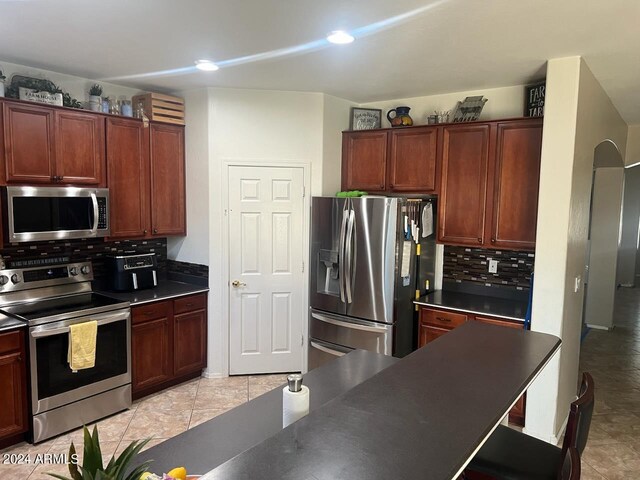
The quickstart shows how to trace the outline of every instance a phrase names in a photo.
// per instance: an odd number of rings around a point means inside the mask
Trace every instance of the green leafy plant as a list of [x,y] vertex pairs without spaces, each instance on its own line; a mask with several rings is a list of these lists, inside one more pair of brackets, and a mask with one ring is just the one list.
[[130,470],[130,465],[150,439],[141,440],[132,442],[116,459],[115,453],[104,467],[97,428],[95,425],[92,433],[84,426],[84,439],[83,460],[81,466],[73,461],[77,458],[74,442],[71,443],[69,451],[69,467],[70,477],[51,473],[47,474],[60,480],[138,480],[142,474],[147,470],[151,462],[147,461],[135,468]]
[[0,68],[0,81],[4,81],[6,78],[6,76],[4,75],[2,70]]
[[5,94],[7,98],[19,99],[19,87],[23,87],[32,89],[38,92],[42,91],[50,93],[61,93],[63,96],[63,106],[81,109],[82,103],[63,90],[50,80],[43,79],[39,79],[17,75],[13,75],[10,85],[7,88]]
[[103,90],[102,86],[98,84],[95,84],[91,86],[89,90],[89,95],[92,96],[101,96],[103,92]]

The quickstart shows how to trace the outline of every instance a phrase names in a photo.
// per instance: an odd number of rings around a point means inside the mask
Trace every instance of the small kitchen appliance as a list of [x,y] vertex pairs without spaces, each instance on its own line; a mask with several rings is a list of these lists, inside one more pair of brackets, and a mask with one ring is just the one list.
[[[30,374],[32,439],[36,443],[131,407],[131,358],[130,341],[131,319],[129,303],[107,297],[92,292],[93,271],[91,262],[70,263],[68,258],[51,259],[44,258],[16,263],[8,269],[0,269],[0,313],[22,320],[28,327],[29,361]],[[68,353],[71,325],[97,321],[97,329],[94,367],[76,371],[70,368]]]
[[109,270],[109,278],[110,288],[115,291],[133,291],[155,287],[158,283],[157,278],[157,264],[155,252],[145,254],[130,254],[111,256],[107,258],[107,266]]

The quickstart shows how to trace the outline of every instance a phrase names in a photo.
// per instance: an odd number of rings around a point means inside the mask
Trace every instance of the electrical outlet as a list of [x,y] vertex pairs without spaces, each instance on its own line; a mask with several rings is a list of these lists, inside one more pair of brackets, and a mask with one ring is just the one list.
[[488,269],[489,273],[497,273],[497,271],[498,261],[493,259],[489,259],[488,265],[489,263]]
[[579,275],[575,277],[574,292],[575,293],[577,293],[580,289],[581,284],[581,280],[582,280],[580,275]]

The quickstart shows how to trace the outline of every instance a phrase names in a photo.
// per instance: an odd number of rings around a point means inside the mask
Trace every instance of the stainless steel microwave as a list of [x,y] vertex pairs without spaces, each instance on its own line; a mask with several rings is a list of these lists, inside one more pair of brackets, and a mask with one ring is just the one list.
[[103,237],[110,235],[109,220],[109,190],[104,188],[52,187],[26,186],[3,187],[3,199],[8,229],[8,240],[13,243],[69,239]]

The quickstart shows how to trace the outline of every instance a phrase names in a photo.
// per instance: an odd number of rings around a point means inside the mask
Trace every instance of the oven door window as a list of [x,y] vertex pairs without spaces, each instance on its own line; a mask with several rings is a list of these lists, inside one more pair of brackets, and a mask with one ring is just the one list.
[[67,358],[69,339],[68,333],[54,335],[36,339],[36,348],[38,395],[39,400],[50,397],[119,375],[127,373],[127,321],[120,321],[98,326],[95,368],[80,370],[75,373],[71,371]]
[[13,197],[13,217],[14,233],[34,233],[64,231],[91,230],[94,223],[94,216],[93,203],[91,197]]

